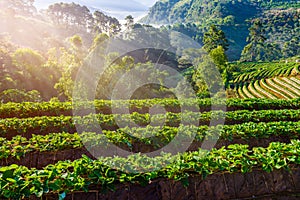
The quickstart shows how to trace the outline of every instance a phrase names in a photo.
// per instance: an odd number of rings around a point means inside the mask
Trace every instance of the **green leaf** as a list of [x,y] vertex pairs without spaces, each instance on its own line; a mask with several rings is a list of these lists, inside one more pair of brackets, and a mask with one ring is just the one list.
[[2,177],[5,179],[12,178],[13,177],[13,173],[15,173],[11,170],[8,170],[4,172]]
[[10,182],[14,183],[18,182],[16,180],[11,178],[9,178],[5,179]]

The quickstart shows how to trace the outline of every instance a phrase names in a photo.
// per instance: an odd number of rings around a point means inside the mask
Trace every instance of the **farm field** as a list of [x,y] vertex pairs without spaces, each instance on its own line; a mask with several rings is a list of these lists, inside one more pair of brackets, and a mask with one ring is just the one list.
[[260,98],[281,99],[288,99],[299,98],[300,93],[299,89],[300,87],[299,82],[299,76],[294,76],[296,77],[276,77],[274,78],[257,80],[240,84],[236,89],[237,93],[239,97],[244,99],[251,98]]
[[300,196],[300,6],[300,0],[225,0],[219,1],[197,0],[79,1],[63,0],[0,0],[0,200],[185,200],[299,200]]
[[238,97],[243,99],[254,98],[284,99],[290,99],[299,98],[300,93],[299,88],[300,88],[299,63],[241,63],[237,65],[242,69],[242,71],[234,75],[232,80],[232,84],[235,85],[235,90]]
[[299,72],[299,67],[300,67],[299,63],[291,62],[286,63],[282,62],[243,62],[245,63],[233,64],[238,66],[241,70],[240,72],[237,72],[233,74],[233,83],[238,83],[251,81],[256,80],[272,78],[277,77],[284,77],[295,76],[300,73]]
[[[48,116],[34,116],[34,108],[38,103],[26,103],[27,110],[9,110],[10,104],[1,105],[2,114],[1,124],[7,124],[1,127],[0,167],[1,196],[16,199],[25,197],[29,198],[45,196],[63,199],[73,198],[75,194],[87,199],[107,198],[111,199],[124,197],[128,195],[138,195],[138,191],[146,191],[150,197],[156,198],[154,194],[161,195],[162,199],[169,198],[180,199],[187,195],[196,195],[197,191],[202,191],[205,183],[215,191],[207,194],[201,193],[203,198],[225,197],[230,198],[242,198],[239,191],[248,190],[243,194],[244,199],[253,195],[279,197],[284,194],[296,199],[299,189],[299,173],[300,127],[299,123],[300,113],[297,108],[299,99],[289,100],[245,100],[231,99],[222,103],[232,110],[225,113],[221,111],[213,117],[225,116],[225,125],[213,127],[207,124],[211,117],[210,111],[197,112],[188,114],[199,122],[200,126],[188,126],[180,125],[178,115],[185,115],[171,111],[177,111],[179,102],[165,99],[161,100],[156,99],[147,101],[175,106],[166,114],[166,125],[162,127],[149,126],[149,119],[162,120],[161,113],[144,114],[139,101],[130,102],[132,106],[141,109],[128,115],[120,116],[125,121],[132,118],[145,127],[119,128],[114,122],[113,115],[108,113],[96,114],[103,130],[103,134],[91,133],[77,134],[74,122],[85,125],[91,121],[90,116],[72,117],[66,112],[55,112],[56,107],[64,107],[68,110],[69,103],[57,103],[54,107],[49,108],[50,103],[42,103]],[[166,154],[153,159],[140,155],[141,159],[153,163],[146,166],[131,158],[105,158],[94,160],[91,153],[93,148],[101,147],[105,150],[105,144],[101,138],[106,137],[113,143],[131,152],[150,152],[160,148],[170,142],[177,133],[189,135],[193,132],[197,132],[188,152],[171,156]],[[199,149],[204,141],[214,137],[218,140],[213,150],[209,152]],[[249,182],[249,176],[274,177],[260,180],[265,186],[259,190],[254,188],[249,190],[249,186],[257,186],[257,182]],[[217,187],[228,187],[228,191],[218,191],[213,181],[214,177],[224,177]],[[126,169],[134,170],[147,169],[159,169],[143,173],[126,173]],[[109,167],[104,163],[111,163],[122,166],[123,171]],[[21,118],[6,118],[15,112],[22,113]],[[164,169],[158,166],[163,162],[171,162]],[[209,100],[199,100],[199,104],[209,105]],[[99,111],[105,106],[109,102],[100,102]],[[174,192],[164,193],[162,189],[167,187]],[[263,110],[263,103],[269,106],[271,110]],[[289,179],[282,179],[281,176],[289,176]],[[129,102],[119,102],[120,106]],[[141,137],[149,134],[154,137]],[[21,107],[17,103],[13,108]],[[190,186],[198,181],[197,186]],[[157,185],[163,188],[157,190]],[[120,189],[125,187],[131,190]],[[215,135],[217,130],[220,135]],[[182,188],[185,192],[179,192]],[[249,185],[243,187],[245,183]]]

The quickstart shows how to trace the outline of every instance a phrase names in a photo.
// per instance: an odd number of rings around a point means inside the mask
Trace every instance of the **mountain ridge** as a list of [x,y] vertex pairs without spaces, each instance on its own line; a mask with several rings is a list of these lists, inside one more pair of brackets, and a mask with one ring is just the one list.
[[[299,33],[300,20],[299,19],[300,14],[299,10],[300,6],[300,1],[296,0],[246,0],[223,0],[219,1],[201,0],[159,0],[154,6],[150,8],[148,15],[141,19],[140,23],[171,26],[171,30],[174,26],[193,24],[197,27],[200,40],[203,35],[213,23],[223,30],[230,43],[230,47],[227,53],[230,60],[239,60],[243,49],[247,43],[246,41],[249,36],[249,29],[253,24],[254,19],[259,19],[263,24],[268,39],[265,46],[268,47],[269,54],[267,59],[279,59],[281,58],[277,50],[283,51],[284,46],[290,45],[288,41],[298,41],[297,32]],[[287,57],[297,55],[296,51],[290,53],[286,53]],[[277,56],[271,56],[272,52],[277,52]],[[283,11],[286,11],[282,14],[279,14]],[[296,47],[292,49],[298,49]]]
[[219,18],[225,18],[230,15],[242,17],[248,19],[254,16],[257,11],[274,9],[277,8],[287,8],[296,6],[300,9],[300,1],[296,0],[260,0],[262,1],[254,0],[223,0],[219,1],[201,0],[160,0],[155,3],[150,9],[147,16],[141,20],[142,23],[151,24],[162,24],[185,23],[200,23],[206,21],[200,17]]

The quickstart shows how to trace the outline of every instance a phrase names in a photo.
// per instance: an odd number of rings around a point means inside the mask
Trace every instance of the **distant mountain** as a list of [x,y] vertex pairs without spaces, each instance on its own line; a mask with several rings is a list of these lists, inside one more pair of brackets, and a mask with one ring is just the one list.
[[298,0],[221,0],[217,1],[207,0],[161,0],[157,2],[151,7],[149,12],[147,16],[140,21],[148,24],[170,24],[178,22],[186,23],[191,22],[200,24],[210,22],[218,23],[222,23],[226,21],[226,17],[232,18],[230,17],[233,16],[236,23],[243,23],[245,20],[255,16],[255,15],[263,10],[276,9],[274,8],[286,9],[292,7],[299,7],[300,1]]
[[[209,0],[160,0],[149,10],[148,15],[140,20],[140,23],[162,25],[187,24],[194,24],[197,26],[200,36],[197,38],[201,38],[201,34],[206,31],[211,24],[218,25],[225,33],[230,43],[230,47],[227,53],[230,60],[238,60],[242,51],[246,44],[246,39],[250,33],[248,29],[251,25],[253,19],[258,18],[262,21],[265,29],[267,38],[266,45],[270,47],[269,51],[272,52],[272,49],[282,49],[286,46],[290,45],[287,41],[298,41],[299,30],[300,2],[299,0],[221,0],[217,1]],[[293,52],[288,54],[292,56]]]

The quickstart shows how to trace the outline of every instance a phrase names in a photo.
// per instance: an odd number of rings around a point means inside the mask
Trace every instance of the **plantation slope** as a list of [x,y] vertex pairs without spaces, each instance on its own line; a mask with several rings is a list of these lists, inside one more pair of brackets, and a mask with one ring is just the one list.
[[[11,114],[22,114],[24,118],[8,118],[3,114],[0,120],[0,199],[90,199],[132,199],[145,190],[142,198],[152,199],[184,199],[187,189],[197,194],[194,199],[249,199],[266,195],[275,199],[287,199],[291,196],[299,195],[300,187],[299,183],[300,123],[300,112],[298,108],[300,99],[284,100],[256,99],[231,99],[218,102],[218,106],[224,104],[231,111],[185,112],[179,112],[175,108],[181,104],[172,100],[151,100],[147,102],[143,100],[131,102],[137,110],[129,114],[118,114],[104,113],[81,116],[67,116],[71,108],[70,103],[46,104],[28,103],[24,104],[4,104],[0,113],[5,113],[12,109]],[[145,153],[153,152],[171,144],[176,149],[181,147],[182,143],[174,141],[175,136],[179,134],[189,146],[186,152],[175,152],[175,155],[163,153],[159,156],[153,158],[147,157]],[[240,85],[241,92],[250,96],[262,95],[263,91],[251,93],[255,88],[255,83]],[[113,157],[118,149],[113,150],[106,144],[113,144],[133,155],[124,158],[120,157]],[[163,105],[170,109],[165,113],[149,113],[149,108],[156,104]],[[44,113],[49,112],[57,116],[33,116],[29,118],[24,117],[35,114],[43,114],[32,110],[37,105],[44,109]],[[211,102],[206,99],[194,99],[202,109],[211,106]],[[75,124],[89,127],[88,132],[78,135]],[[109,102],[96,102],[98,110],[106,111],[109,106]],[[206,142],[210,143],[216,139],[214,147],[210,152],[201,148]],[[212,118],[220,121],[225,117],[225,125],[212,126],[210,122]],[[187,119],[191,122],[199,122],[199,125],[181,124],[181,119]],[[129,102],[120,101],[118,107],[124,109]],[[225,185],[236,185],[234,189],[226,190]],[[129,127],[130,121],[134,121],[139,126]],[[119,127],[115,119],[126,127]],[[185,101],[185,105],[193,105],[192,102]],[[223,184],[221,191],[217,183]],[[297,83],[291,80],[293,84],[297,88]],[[103,130],[98,132],[99,124]],[[171,197],[165,192],[170,191]],[[159,122],[164,122],[162,128]],[[141,113],[136,112],[143,108]],[[207,191],[212,191],[208,196]],[[13,110],[14,105],[18,108]],[[161,166],[165,163],[170,165]]]
[[236,84],[246,82],[257,80],[274,78],[277,77],[288,77],[295,76],[299,75],[299,67],[300,67],[299,63],[293,62],[286,63],[278,62],[246,62],[244,63],[239,63],[235,64],[233,63],[232,65],[237,67],[241,70],[239,72],[235,72],[233,75],[232,81]]
[[244,83],[242,87],[241,84],[237,84],[236,89],[238,96],[243,99],[248,98],[260,98],[281,99],[292,99],[299,98],[300,96],[300,83],[299,76],[295,77],[277,77],[266,79],[256,80],[253,84],[253,80],[249,85],[248,83]]

